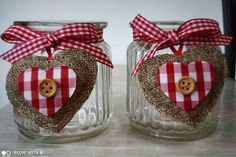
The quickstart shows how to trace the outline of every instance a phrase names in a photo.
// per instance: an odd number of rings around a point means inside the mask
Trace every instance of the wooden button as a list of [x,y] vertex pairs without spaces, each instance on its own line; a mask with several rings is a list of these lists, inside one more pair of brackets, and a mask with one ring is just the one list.
[[55,81],[51,79],[45,79],[43,80],[39,83],[38,90],[41,95],[45,97],[52,97],[56,95],[57,89],[57,85]]
[[177,91],[178,91],[184,95],[189,95],[195,91],[196,87],[195,81],[190,77],[188,76],[184,76],[179,80],[177,81],[176,85]]

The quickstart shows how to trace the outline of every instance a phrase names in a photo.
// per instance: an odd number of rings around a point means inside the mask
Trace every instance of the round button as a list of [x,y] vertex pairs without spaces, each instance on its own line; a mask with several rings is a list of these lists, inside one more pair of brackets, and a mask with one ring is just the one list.
[[46,79],[42,80],[39,84],[39,85],[38,89],[40,94],[45,97],[52,97],[56,95],[57,89],[57,85],[55,81],[51,79]]
[[196,86],[195,82],[191,77],[187,76],[183,76],[180,80],[177,81],[176,85],[177,91],[178,91],[184,95],[189,95],[195,91]]

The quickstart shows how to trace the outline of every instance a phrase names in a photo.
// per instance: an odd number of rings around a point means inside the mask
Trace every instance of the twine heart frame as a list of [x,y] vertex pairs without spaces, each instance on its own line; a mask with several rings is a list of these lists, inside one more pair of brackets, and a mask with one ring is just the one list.
[[[7,94],[11,103],[18,112],[29,119],[33,121],[38,125],[43,128],[50,130],[54,132],[58,132],[65,127],[74,116],[88,98],[93,90],[96,81],[97,73],[97,64],[93,56],[89,53],[83,50],[78,49],[74,50],[71,50],[60,52],[53,57],[49,62],[46,57],[38,56],[33,57],[33,56],[28,57],[13,64],[7,76],[7,80],[6,85]],[[48,117],[37,111],[35,109],[21,94],[18,87],[18,77],[21,72],[28,68],[33,67],[38,67],[43,70],[50,68],[57,67],[59,66],[67,66],[71,69],[76,73],[76,88],[74,92],[69,101],[64,104],[52,117]]]
[[[147,101],[152,105],[154,105],[161,114],[175,121],[181,122],[193,127],[196,127],[198,123],[202,122],[217,103],[221,93],[224,83],[224,79],[226,76],[226,62],[224,56],[223,56],[219,47],[209,46],[193,46],[182,54],[181,56],[176,56],[168,54],[158,55],[145,61],[139,71],[138,76],[139,83],[142,89],[143,89],[144,95]],[[211,90],[207,95],[204,100],[201,101],[192,111],[186,112],[178,106],[166,96],[158,85],[156,81],[156,73],[159,68],[164,64],[171,62],[179,62],[183,64],[188,64],[196,60],[205,61],[209,63],[214,66],[216,78],[215,79],[215,83]]]

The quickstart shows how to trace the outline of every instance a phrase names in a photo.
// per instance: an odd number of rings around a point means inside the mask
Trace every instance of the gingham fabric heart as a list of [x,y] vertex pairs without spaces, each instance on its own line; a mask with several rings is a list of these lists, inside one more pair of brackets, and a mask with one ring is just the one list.
[[[178,62],[169,62],[165,64],[162,65],[158,70],[156,80],[157,78],[157,83],[165,94],[168,97],[179,107],[188,112],[192,110],[199,102],[203,100],[212,88],[215,82],[215,71],[213,66],[207,62],[203,61],[195,61],[193,62],[192,62],[187,65],[182,64]],[[195,91],[189,95],[184,95],[177,91],[176,86],[177,81],[181,79],[184,76],[189,76],[195,81],[196,87]]]
[[[76,87],[76,75],[74,71],[66,66],[59,66],[61,67],[56,67],[45,71],[37,67],[28,68],[19,75],[18,82],[18,86],[21,93],[24,98],[29,101],[29,102],[36,110],[45,115],[49,117],[50,117],[56,113],[70,98],[74,92]],[[45,97],[40,94],[38,87],[39,83],[46,78],[49,79],[56,81],[57,87],[57,92],[55,96],[51,97]]]

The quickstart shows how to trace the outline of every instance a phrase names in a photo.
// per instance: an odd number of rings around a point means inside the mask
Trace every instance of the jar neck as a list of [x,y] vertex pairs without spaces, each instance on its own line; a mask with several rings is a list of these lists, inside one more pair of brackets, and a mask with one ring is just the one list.
[[91,22],[71,21],[16,21],[15,20],[14,25],[20,25],[25,26],[33,30],[35,30],[45,32],[53,32],[57,30],[62,28],[63,27],[68,24],[75,23],[91,23],[96,25],[99,29],[103,29],[107,27],[107,22]]
[[166,31],[171,30],[177,28],[182,24],[185,22],[181,21],[153,21],[153,23],[157,25],[159,27],[164,30],[168,30]]

